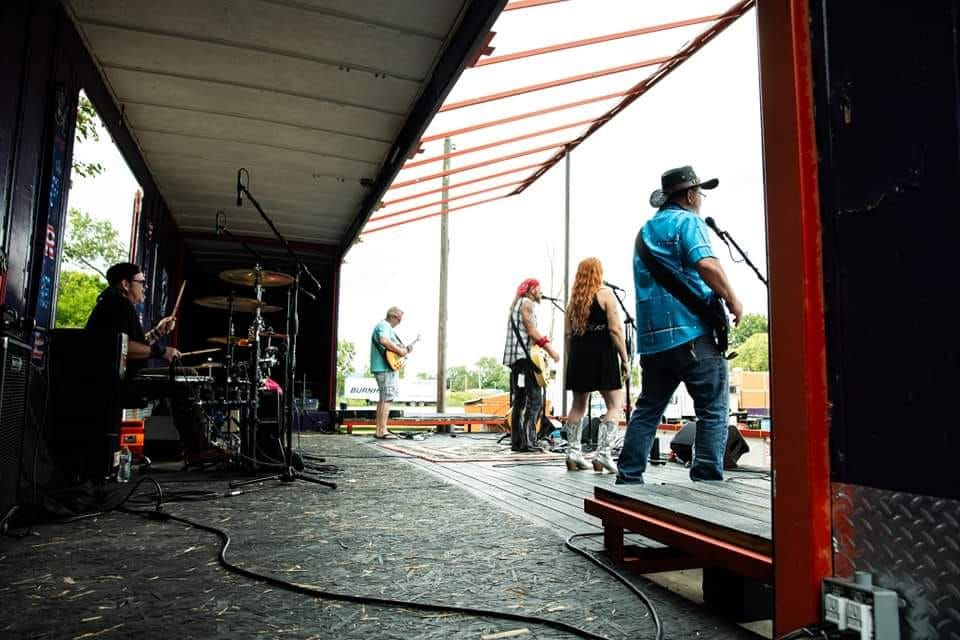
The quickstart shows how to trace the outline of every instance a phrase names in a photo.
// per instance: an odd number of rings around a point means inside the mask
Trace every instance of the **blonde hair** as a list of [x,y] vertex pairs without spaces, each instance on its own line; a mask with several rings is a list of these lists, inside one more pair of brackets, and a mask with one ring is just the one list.
[[398,317],[403,315],[403,310],[396,306],[392,306],[387,310],[385,318],[389,318],[390,316]]
[[569,323],[573,334],[581,335],[585,333],[592,300],[602,284],[602,266],[598,258],[588,257],[579,263],[566,312]]

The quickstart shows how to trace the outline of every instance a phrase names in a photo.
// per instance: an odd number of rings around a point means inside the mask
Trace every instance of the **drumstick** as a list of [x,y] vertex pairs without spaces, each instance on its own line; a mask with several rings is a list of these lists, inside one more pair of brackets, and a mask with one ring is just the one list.
[[206,353],[210,353],[220,351],[222,348],[209,348],[211,349],[206,349],[188,352],[181,352],[181,357],[187,356],[198,355]]
[[177,314],[185,287],[186,283],[186,279],[182,284],[180,289],[172,312],[170,316],[175,318]]

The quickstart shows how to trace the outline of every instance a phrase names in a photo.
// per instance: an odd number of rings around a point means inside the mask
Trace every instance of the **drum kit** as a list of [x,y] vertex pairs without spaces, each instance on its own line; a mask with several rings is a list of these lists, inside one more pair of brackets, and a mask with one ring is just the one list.
[[[268,287],[286,287],[294,283],[294,278],[282,273],[263,270],[259,265],[251,269],[236,269],[220,272],[219,278],[231,284],[253,288],[253,297],[239,297],[234,295],[201,297],[194,301],[197,305],[226,312],[226,335],[207,338],[208,343],[226,346],[225,362],[210,361],[195,367],[209,378],[219,378],[216,392],[211,400],[204,402],[211,423],[210,444],[223,444],[228,449],[238,449],[241,463],[255,468],[279,463],[282,456],[277,429],[272,433],[259,433],[261,425],[261,392],[278,392],[279,386],[270,377],[289,347],[288,335],[274,331],[267,321],[266,315],[282,311],[282,307],[266,304],[263,300],[264,289]],[[234,318],[235,314],[253,314],[245,335],[237,335],[234,330]],[[277,447],[265,453],[263,443],[265,438],[277,441]],[[239,426],[239,440],[235,435],[228,438],[227,434],[232,432],[231,422]]]

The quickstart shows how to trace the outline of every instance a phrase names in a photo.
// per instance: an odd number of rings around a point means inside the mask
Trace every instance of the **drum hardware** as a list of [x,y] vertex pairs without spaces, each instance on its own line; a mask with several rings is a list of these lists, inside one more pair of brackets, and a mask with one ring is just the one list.
[[198,298],[193,302],[200,306],[217,309],[243,313],[271,313],[282,311],[282,307],[267,304],[258,299],[242,297],[222,296],[208,296],[206,297]]
[[220,279],[233,284],[248,286],[273,287],[289,286],[294,283],[294,278],[286,274],[264,270],[258,266],[253,269],[236,269],[224,271],[219,274]]
[[[283,409],[278,416],[279,429],[278,436],[283,436],[285,427],[286,444],[281,444],[282,437],[278,441],[284,459],[281,472],[271,478],[288,483],[298,479],[305,480],[336,489],[336,483],[303,473],[307,470],[302,459],[294,453],[292,432],[295,412],[293,402],[293,381],[296,371],[296,345],[298,329],[298,305],[301,292],[315,300],[314,293],[303,291],[301,287],[301,277],[305,275],[313,284],[315,293],[320,291],[320,283],[290,246],[286,239],[267,215],[249,189],[249,172],[242,167],[237,173],[237,193],[238,205],[242,205],[244,196],[255,208],[276,236],[296,266],[296,275],[285,284],[293,286],[287,291],[287,331],[289,342],[285,360],[284,383],[287,391]],[[251,358],[251,374],[254,382],[253,389],[259,389],[259,369],[257,361],[259,354],[260,327],[258,327]],[[262,269],[257,264],[253,276],[257,300],[262,300],[262,289],[265,279]],[[256,406],[256,397],[258,393],[254,390],[252,406]]]

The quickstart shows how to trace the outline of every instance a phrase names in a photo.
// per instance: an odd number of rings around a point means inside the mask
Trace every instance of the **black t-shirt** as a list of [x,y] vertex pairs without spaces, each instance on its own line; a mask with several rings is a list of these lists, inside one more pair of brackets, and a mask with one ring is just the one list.
[[128,339],[146,344],[145,335],[134,305],[123,296],[111,290],[107,290],[100,297],[89,317],[86,326],[87,331],[117,332],[127,333]]

